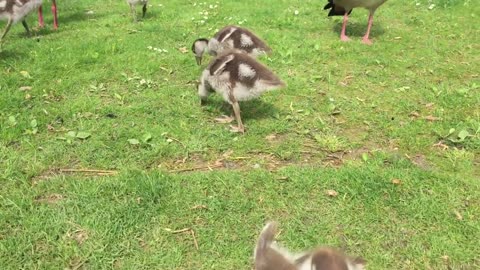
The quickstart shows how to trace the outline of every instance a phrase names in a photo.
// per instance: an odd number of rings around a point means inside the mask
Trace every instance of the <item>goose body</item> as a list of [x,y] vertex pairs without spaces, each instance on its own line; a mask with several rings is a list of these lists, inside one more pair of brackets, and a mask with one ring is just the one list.
[[388,0],[328,0],[328,2],[323,9],[330,9],[328,16],[333,16],[342,15],[344,16],[341,33],[340,37],[342,41],[348,41],[349,39],[346,35],[346,26],[348,19],[348,15],[352,12],[353,8],[364,8],[369,10],[369,16],[367,30],[362,40],[366,44],[372,44],[371,39],[370,41],[369,36],[373,22],[373,17],[375,12],[377,8]]
[[129,4],[135,23],[137,20],[137,18],[135,6],[140,5],[142,5],[142,17],[146,17],[145,16],[147,9],[148,0],[127,0],[128,5]]
[[276,244],[274,241],[277,226],[275,222],[270,222],[263,229],[258,239],[254,253],[255,270],[336,270],[365,270],[365,262],[360,258],[352,258],[345,255],[339,251],[332,248],[319,248],[299,254],[293,254],[284,248]]
[[[51,0],[52,4],[51,9],[53,15],[54,23],[54,29],[58,29],[58,24],[57,9],[56,0]],[[42,6],[41,4],[38,10],[38,15],[39,25],[40,27],[44,27],[44,23]]]
[[271,48],[260,38],[248,29],[237,26],[231,25],[225,27],[220,30],[209,40],[205,38],[196,39],[192,46],[192,50],[196,57],[197,64],[200,64],[204,53],[207,52],[214,56],[221,53],[226,50],[235,49],[243,52],[255,58],[263,54],[268,54],[271,52]]
[[253,99],[258,97],[266,91],[277,89],[285,86],[285,83],[266,67],[248,55],[236,50],[223,51],[224,52],[213,59],[202,73],[198,89],[198,93],[202,103],[206,101],[211,92],[216,92],[222,96],[225,101],[232,105],[237,122],[238,127],[232,129],[233,131],[244,132],[244,127],[241,120],[240,113],[240,108],[238,102]]
[[19,21],[21,21],[28,34],[29,30],[27,23],[24,19],[29,13],[38,8],[42,4],[42,0],[0,0],[0,20],[6,20],[7,24],[0,38],[0,50],[3,39],[7,34],[10,30],[11,26]]

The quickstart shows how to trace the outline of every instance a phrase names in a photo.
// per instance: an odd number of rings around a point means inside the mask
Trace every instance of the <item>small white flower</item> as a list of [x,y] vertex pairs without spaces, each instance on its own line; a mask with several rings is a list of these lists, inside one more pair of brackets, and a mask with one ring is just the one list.
[[298,15],[299,13],[298,9],[297,11],[296,9],[294,12],[294,15]]

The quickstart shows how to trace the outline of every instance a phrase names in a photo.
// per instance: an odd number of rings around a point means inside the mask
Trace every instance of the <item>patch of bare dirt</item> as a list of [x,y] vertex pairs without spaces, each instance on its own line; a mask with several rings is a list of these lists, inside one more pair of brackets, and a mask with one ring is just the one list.
[[76,244],[82,245],[89,237],[87,231],[83,229],[77,229],[72,232],[68,232],[67,235],[68,238],[73,240],[78,243]]
[[73,257],[70,261],[67,269],[72,270],[80,270],[87,269],[86,265],[87,259],[79,257]]
[[91,177],[100,176],[113,176],[119,173],[115,170],[93,169],[79,168],[51,168],[53,169],[48,169],[37,175],[32,177],[31,180],[32,187],[43,181],[47,181],[55,177],[65,175],[72,175],[93,176]]
[[64,196],[65,195],[53,193],[55,194],[41,195],[36,197],[34,201],[38,203],[42,203],[53,204],[57,203],[65,198]]
[[407,158],[414,164],[420,168],[424,170],[428,170],[431,169],[431,165],[427,160],[425,156],[426,155],[419,154],[415,154],[417,155],[411,156],[406,155]]

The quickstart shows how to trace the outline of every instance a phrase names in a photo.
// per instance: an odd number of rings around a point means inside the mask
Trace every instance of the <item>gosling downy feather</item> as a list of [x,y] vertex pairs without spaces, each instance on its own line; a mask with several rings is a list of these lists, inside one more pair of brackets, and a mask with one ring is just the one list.
[[197,64],[200,64],[205,51],[214,56],[222,53],[223,51],[231,49],[236,49],[250,55],[255,58],[263,54],[268,54],[271,52],[271,48],[260,38],[250,30],[237,26],[231,25],[225,27],[220,30],[209,40],[205,38],[200,38],[195,41],[192,46],[192,50],[195,55]]
[[22,21],[22,23],[28,34],[30,33],[28,26],[24,18],[30,13],[34,10],[38,8],[42,4],[42,0],[0,0],[0,20],[6,20],[7,24],[3,32],[0,37],[0,49],[1,51],[2,42],[5,37],[9,31],[12,25],[18,22],[18,21]]
[[277,224],[269,221],[263,229],[258,239],[254,252],[255,270],[337,270],[365,270],[365,261],[360,258],[352,258],[335,249],[327,247],[319,248],[298,254],[293,254],[286,249],[278,245],[274,240],[276,234]]
[[198,93],[203,103],[207,98],[210,93],[214,91],[221,95],[225,101],[232,105],[238,125],[237,129],[233,127],[233,131],[244,132],[244,127],[241,120],[239,102],[256,98],[266,91],[277,89],[285,86],[284,82],[270,70],[265,66],[246,54],[236,50],[229,50],[222,53],[212,60],[208,66],[202,73],[198,89]]

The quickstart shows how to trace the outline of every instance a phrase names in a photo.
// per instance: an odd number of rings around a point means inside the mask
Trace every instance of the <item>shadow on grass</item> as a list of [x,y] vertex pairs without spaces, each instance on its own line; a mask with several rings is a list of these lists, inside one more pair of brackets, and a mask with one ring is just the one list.
[[[363,37],[367,30],[367,20],[366,18],[364,23],[362,23],[348,22],[346,28],[346,33],[348,36],[357,37]],[[383,26],[379,23],[374,22],[372,26],[371,32],[370,35],[371,38],[378,37],[384,34],[384,30]],[[332,30],[340,35],[342,27],[342,22],[340,21],[333,26]]]
[[22,51],[15,50],[15,48],[7,46],[9,45],[8,43],[2,45],[2,50],[0,50],[0,59],[3,60],[9,59],[10,60],[19,60],[25,57],[26,53]]
[[[254,100],[239,102],[240,106],[242,120],[253,119],[257,119],[272,118],[278,113],[278,109],[271,104],[263,101],[259,99]],[[207,109],[213,113],[221,113],[221,114],[234,116],[233,109],[231,105],[227,103],[212,99],[212,100],[207,102],[209,107],[215,106],[216,108],[215,110]]]

